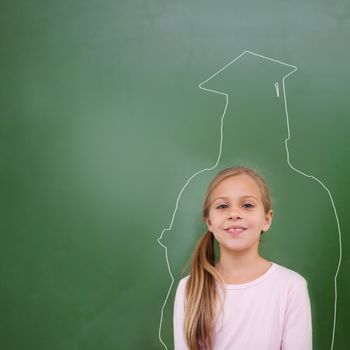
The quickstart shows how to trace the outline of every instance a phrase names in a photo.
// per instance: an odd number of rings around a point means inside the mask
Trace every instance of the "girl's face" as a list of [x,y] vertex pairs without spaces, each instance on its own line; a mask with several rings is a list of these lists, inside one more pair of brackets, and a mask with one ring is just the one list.
[[266,231],[270,228],[272,219],[272,209],[267,213],[265,213],[261,197],[261,192],[257,183],[248,175],[242,174],[229,177],[220,182],[212,192],[210,198],[210,205],[208,218],[206,220],[208,228],[214,235],[220,246],[220,252],[240,252],[258,250],[258,247],[261,231]]

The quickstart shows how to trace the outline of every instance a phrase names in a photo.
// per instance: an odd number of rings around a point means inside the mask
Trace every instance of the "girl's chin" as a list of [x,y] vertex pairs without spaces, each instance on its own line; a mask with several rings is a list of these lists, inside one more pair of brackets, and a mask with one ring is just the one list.
[[243,243],[239,243],[235,244],[231,244],[227,245],[227,244],[221,246],[221,249],[225,249],[223,250],[234,253],[235,252],[240,252],[245,250],[249,248],[249,246],[247,244]]
[[251,249],[254,249],[255,246],[258,247],[258,243],[257,245],[256,242],[248,242],[245,240],[238,240],[238,239],[234,242],[228,242],[230,243],[225,242],[219,243],[220,248],[221,252],[222,250],[234,253],[236,252],[240,252]]

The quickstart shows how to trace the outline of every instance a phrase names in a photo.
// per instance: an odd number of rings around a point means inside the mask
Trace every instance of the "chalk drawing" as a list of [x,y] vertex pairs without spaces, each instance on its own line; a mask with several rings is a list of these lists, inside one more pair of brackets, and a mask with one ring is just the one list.
[[[158,243],[164,248],[165,254],[165,258],[169,274],[171,278],[171,282],[161,309],[159,328],[159,339],[166,350],[168,349],[161,337],[161,333],[164,313],[164,309],[167,303],[174,283],[174,279],[169,262],[167,247],[161,241],[165,232],[170,231],[172,228],[180,199],[184,191],[192,180],[201,173],[215,169],[219,163],[222,153],[224,117],[229,103],[229,99],[228,94],[218,91],[209,89],[202,86],[204,84],[245,55],[251,55],[277,63],[292,68],[292,70],[282,78],[282,91],[283,93],[285,114],[287,126],[287,138],[284,140],[286,153],[286,160],[291,169],[296,172],[319,183],[328,194],[333,208],[337,224],[339,244],[339,257],[337,269],[334,278],[334,286],[335,296],[334,301],[333,324],[331,350],[333,350],[335,337],[337,309],[337,299],[338,295],[337,288],[337,280],[342,260],[342,238],[340,224],[335,204],[331,193],[324,183],[317,178],[301,171],[293,166],[290,162],[290,157],[289,153],[288,142],[291,138],[289,122],[289,117],[286,94],[285,81],[289,76],[297,71],[297,67],[272,58],[255,53],[251,51],[246,50],[203,82],[199,84],[199,88],[206,91],[225,96],[226,104],[220,120],[220,129],[219,152],[217,159],[214,165],[208,168],[205,168],[193,174],[185,183],[179,193],[175,203],[175,207],[168,227],[162,230],[161,234],[157,239]],[[277,97],[279,97],[279,87],[278,82],[274,84],[276,91]]]
[[276,90],[277,97],[281,96],[279,94],[279,85],[277,81],[274,85]]

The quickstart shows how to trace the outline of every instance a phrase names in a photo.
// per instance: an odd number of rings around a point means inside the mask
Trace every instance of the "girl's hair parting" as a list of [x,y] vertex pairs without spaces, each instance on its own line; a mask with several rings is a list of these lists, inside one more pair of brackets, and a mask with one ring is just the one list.
[[[217,298],[216,282],[223,286],[224,282],[216,270],[215,267],[216,260],[214,246],[214,234],[208,230],[200,239],[193,253],[191,260],[191,272],[186,286],[185,318],[184,323],[185,335],[188,346],[190,350],[211,350],[213,345],[214,325],[214,320],[216,312]],[[218,184],[228,177],[240,175],[244,174],[249,176],[258,184],[261,194],[261,198],[266,214],[271,208],[271,201],[268,187],[265,181],[256,171],[246,167],[237,166],[225,169],[221,171],[213,178],[208,187],[203,204],[203,218],[204,222],[208,218],[211,201],[211,194]]]

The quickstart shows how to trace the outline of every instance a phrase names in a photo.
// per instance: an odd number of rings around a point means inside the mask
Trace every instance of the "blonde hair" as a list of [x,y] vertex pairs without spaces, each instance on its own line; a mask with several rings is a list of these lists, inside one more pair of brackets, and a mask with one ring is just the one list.
[[[184,324],[186,341],[190,350],[211,350],[213,345],[214,327],[214,322],[217,300],[216,282],[223,286],[224,282],[215,269],[215,264],[216,260],[214,246],[214,234],[208,230],[200,239],[195,249],[191,259],[191,272],[186,285],[185,317]],[[264,208],[265,213],[269,212],[271,208],[271,201],[268,187],[264,179],[255,171],[246,167],[239,166],[227,168],[221,171],[213,178],[208,187],[203,204],[203,218],[204,222],[208,218],[211,201],[211,195],[214,189],[226,178],[244,174],[249,176],[258,184],[261,194],[261,198]]]

